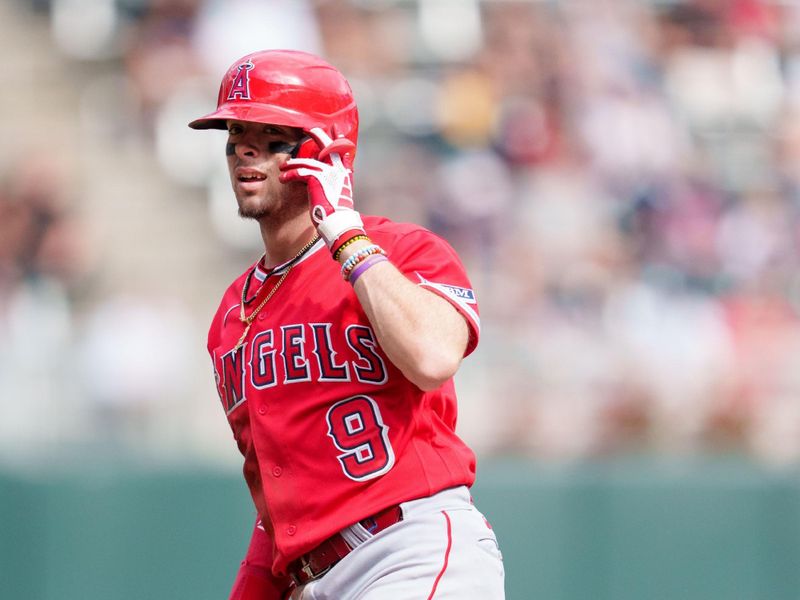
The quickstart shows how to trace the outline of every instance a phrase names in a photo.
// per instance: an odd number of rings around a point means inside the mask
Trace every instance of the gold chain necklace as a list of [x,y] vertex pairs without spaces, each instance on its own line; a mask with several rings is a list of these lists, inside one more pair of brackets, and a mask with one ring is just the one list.
[[243,345],[252,324],[258,314],[285,280],[292,268],[300,257],[304,254],[319,240],[319,236],[315,235],[313,239],[308,243],[290,260],[286,269],[280,278],[267,295],[248,317],[245,314],[245,300],[247,285],[243,285],[241,302],[240,307],[240,320],[245,326],[244,331],[232,351],[236,351]]

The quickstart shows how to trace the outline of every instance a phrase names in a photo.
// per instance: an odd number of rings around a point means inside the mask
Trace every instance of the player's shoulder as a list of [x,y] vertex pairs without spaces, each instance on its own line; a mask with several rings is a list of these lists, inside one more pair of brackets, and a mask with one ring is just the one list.
[[370,238],[379,243],[395,243],[407,237],[411,236],[415,238],[423,237],[439,241],[445,241],[441,237],[428,229],[418,224],[407,222],[397,222],[383,216],[369,215],[362,216],[365,228]]
[[362,215],[363,221],[366,229],[370,232],[374,232],[389,235],[403,235],[417,231],[429,231],[420,225],[414,223],[404,222],[398,222],[384,216],[376,215]]

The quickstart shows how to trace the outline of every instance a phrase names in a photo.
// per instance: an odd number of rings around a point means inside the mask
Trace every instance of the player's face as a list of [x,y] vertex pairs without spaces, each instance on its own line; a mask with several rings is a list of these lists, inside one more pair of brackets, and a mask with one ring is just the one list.
[[304,186],[296,184],[283,184],[279,182],[279,166],[289,158],[291,152],[302,136],[302,131],[294,128],[244,121],[228,120],[228,142],[226,148],[227,161],[233,189],[239,206],[239,212],[242,217],[255,219],[288,217],[298,214],[298,210],[307,210],[307,193]]

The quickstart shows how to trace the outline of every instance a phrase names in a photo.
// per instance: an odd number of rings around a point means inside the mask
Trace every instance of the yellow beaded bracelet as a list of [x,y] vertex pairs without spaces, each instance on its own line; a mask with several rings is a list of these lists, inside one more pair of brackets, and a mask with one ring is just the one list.
[[336,249],[333,255],[334,260],[338,261],[341,254],[344,249],[357,241],[362,240],[369,240],[369,236],[362,234],[354,236],[346,241]]

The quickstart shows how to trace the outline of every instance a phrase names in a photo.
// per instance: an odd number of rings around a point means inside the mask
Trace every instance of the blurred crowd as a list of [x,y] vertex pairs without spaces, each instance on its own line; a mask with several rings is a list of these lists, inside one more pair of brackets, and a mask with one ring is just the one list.
[[[88,102],[100,134],[134,139],[159,157],[164,173],[189,191],[201,194],[221,248],[257,255],[257,242],[243,240],[226,184],[220,139],[208,144],[186,128],[188,120],[213,109],[220,77],[234,59],[257,48],[284,47],[319,52],[340,68],[353,83],[362,118],[355,200],[362,211],[418,222],[443,235],[457,248],[474,280],[483,320],[482,344],[459,374],[462,434],[484,455],[522,455],[557,461],[635,454],[695,456],[736,454],[778,465],[800,465],[800,4],[759,0],[606,0],[580,1],[446,0],[48,0],[24,4],[49,21],[55,46],[74,65],[103,67]],[[14,165],[8,167],[0,193],[0,370],[3,382],[33,375],[28,393],[57,393],[43,388],[73,344],[106,359],[113,373],[113,345],[90,333],[111,329],[119,312],[105,307],[105,318],[45,356],[25,354],[26,342],[47,317],[47,336],[67,335],[68,314],[91,300],[92,253],[63,194]],[[151,383],[131,400],[129,385],[90,385],[102,407],[126,405],[114,418],[118,423],[159,418],[149,407],[181,366],[176,358],[169,369],[140,369]],[[164,326],[135,326],[140,338]],[[25,301],[35,287],[44,307]],[[186,324],[203,331],[208,323]]]

